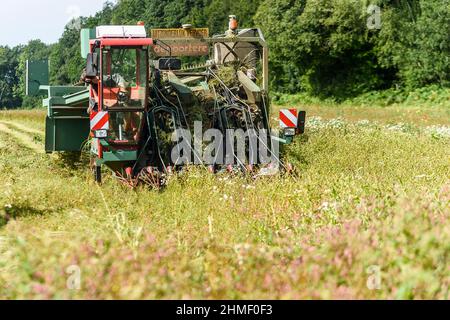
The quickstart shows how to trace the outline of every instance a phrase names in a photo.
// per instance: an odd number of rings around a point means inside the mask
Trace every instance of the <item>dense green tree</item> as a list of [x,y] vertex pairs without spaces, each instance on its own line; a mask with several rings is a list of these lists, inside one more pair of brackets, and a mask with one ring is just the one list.
[[21,102],[21,96],[16,93],[15,90],[19,84],[19,79],[16,75],[19,64],[18,55],[19,57],[22,47],[10,48],[6,46],[0,46],[0,106],[3,107],[10,108],[20,106]]
[[375,50],[381,64],[388,67],[397,69],[399,82],[409,88],[419,87],[431,84],[449,85],[450,81],[450,0],[411,0],[409,1],[379,1],[380,5],[383,6],[383,26],[376,40]]
[[[450,43],[450,0],[351,0],[347,1],[333,0],[265,0],[254,19],[266,33],[272,52],[271,64],[274,88],[294,92],[301,90],[315,95],[342,98],[371,90],[382,89],[395,85],[410,89],[432,84],[448,85],[450,70]],[[368,8],[370,4],[377,5],[381,8],[381,27],[373,30],[367,27],[369,16]]]
[[294,0],[266,0],[260,8],[256,17],[256,21],[266,33],[272,52],[271,64],[275,71],[273,83],[276,88],[286,88],[290,91],[304,90],[319,96],[334,96],[338,98],[361,93],[365,91],[382,88],[386,83],[389,71],[385,69],[377,63],[377,58],[372,49],[371,39],[373,35],[371,30],[367,26],[367,7],[365,1],[315,0],[302,1]]

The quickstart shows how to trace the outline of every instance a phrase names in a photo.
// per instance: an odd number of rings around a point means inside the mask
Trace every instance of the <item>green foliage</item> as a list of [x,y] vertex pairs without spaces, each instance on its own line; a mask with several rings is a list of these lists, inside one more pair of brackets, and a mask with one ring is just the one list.
[[[265,30],[274,56],[272,64],[282,66],[278,76],[274,80],[274,85],[278,90],[288,86],[289,92],[304,91],[320,97],[326,97],[333,96],[340,99],[367,91],[381,88],[386,85],[385,76],[386,70],[378,66],[376,57],[371,49],[371,33],[367,26],[367,19],[365,1],[314,0],[302,1],[280,0],[266,0],[258,12],[256,20],[261,27]],[[287,73],[281,72],[289,69],[295,70]]]
[[[303,91],[319,97],[331,97],[341,100],[370,91],[389,88],[394,85],[406,87],[408,90],[432,84],[448,87],[450,76],[450,1],[426,0],[367,1],[363,0],[340,1],[336,0],[306,0],[302,1],[284,0],[266,0],[261,6],[256,16],[256,21],[266,32],[273,55],[271,62],[275,72],[272,83],[276,89],[289,92]],[[369,4],[378,4],[381,8],[381,19],[382,25],[380,30],[369,30],[367,23],[369,16],[367,10]]]
[[351,98],[344,102],[350,104],[371,104],[387,106],[394,104],[413,105],[448,106],[450,102],[450,89],[441,87],[438,85],[431,85],[415,89],[407,90],[401,90],[394,88],[382,91],[373,91],[365,93],[359,96]]
[[0,46],[0,107],[13,108],[21,105],[21,100],[19,96],[14,92],[14,88],[16,88],[19,84],[19,79],[16,75],[17,70],[19,65],[18,56],[21,49],[20,47],[12,48]]
[[409,88],[417,88],[425,85],[436,84],[447,87],[450,83],[450,0],[434,0],[420,1],[416,0],[411,2],[409,6],[384,6],[383,25],[376,42],[375,51],[382,65],[397,69],[399,82]]
[[403,90],[395,88],[391,88],[384,90],[369,91],[357,96],[349,97],[344,100],[339,100],[334,97],[321,98],[307,93],[286,94],[280,93],[273,93],[272,98],[275,103],[283,105],[314,105],[335,106],[342,105],[362,106],[366,105],[373,106],[382,106],[401,105],[408,106],[415,105],[424,107],[429,106],[436,107],[440,106],[445,107],[450,104],[450,88],[443,88],[438,85],[431,85],[415,89]]
[[72,84],[78,81],[85,64],[80,54],[80,43],[79,30],[67,28],[66,29],[59,41],[55,46],[50,55],[51,67],[51,80],[53,84]]

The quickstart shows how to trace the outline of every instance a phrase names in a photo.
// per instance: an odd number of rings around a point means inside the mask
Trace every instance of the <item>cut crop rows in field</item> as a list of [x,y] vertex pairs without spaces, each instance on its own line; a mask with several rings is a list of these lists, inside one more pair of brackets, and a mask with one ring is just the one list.
[[44,151],[42,145],[40,145],[34,142],[32,137],[29,135],[13,129],[4,123],[0,123],[0,131],[11,136],[16,140],[20,143],[19,144],[37,153],[43,153]]
[[37,129],[31,128],[21,123],[14,121],[0,121],[0,123],[11,127],[12,126],[13,128],[23,132],[35,135],[42,135],[45,133],[42,131]]

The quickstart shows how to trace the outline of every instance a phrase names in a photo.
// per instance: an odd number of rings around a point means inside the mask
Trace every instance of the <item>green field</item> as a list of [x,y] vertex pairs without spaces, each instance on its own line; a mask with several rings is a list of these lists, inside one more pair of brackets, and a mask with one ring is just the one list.
[[[0,116],[0,299],[69,299],[73,298],[102,299],[337,299],[449,299],[450,280],[450,116],[448,107],[410,107],[406,106],[379,108],[344,106],[340,108],[306,105],[310,118],[305,136],[284,151],[285,158],[295,166],[295,175],[256,179],[248,177],[212,175],[199,168],[193,168],[183,175],[172,177],[164,190],[128,189],[106,174],[104,186],[97,186],[85,166],[60,155],[46,155],[43,151],[44,111],[3,111]],[[80,270],[80,290],[69,285],[74,270]]]

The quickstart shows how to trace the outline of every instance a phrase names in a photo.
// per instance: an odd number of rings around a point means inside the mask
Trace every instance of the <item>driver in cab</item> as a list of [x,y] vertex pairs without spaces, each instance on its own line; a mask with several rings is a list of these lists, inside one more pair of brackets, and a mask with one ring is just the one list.
[[[127,141],[134,140],[136,143],[139,139],[139,125],[140,121],[139,117],[139,113],[133,112],[115,112],[111,114],[112,126],[115,133],[115,138],[122,141]],[[117,94],[117,104],[121,107],[130,107],[129,103],[130,99],[130,93],[131,89],[123,76],[117,72],[106,78],[105,83],[106,86],[112,88],[118,88],[119,90]]]

